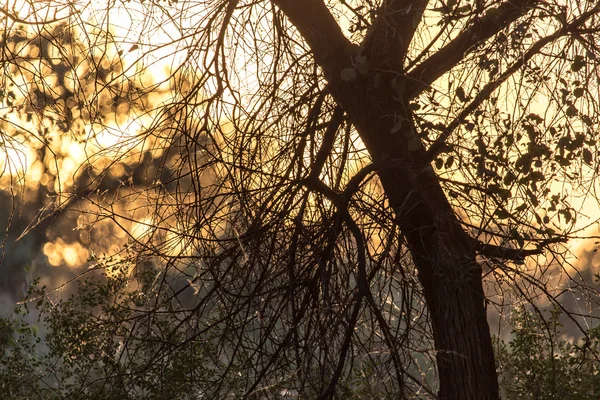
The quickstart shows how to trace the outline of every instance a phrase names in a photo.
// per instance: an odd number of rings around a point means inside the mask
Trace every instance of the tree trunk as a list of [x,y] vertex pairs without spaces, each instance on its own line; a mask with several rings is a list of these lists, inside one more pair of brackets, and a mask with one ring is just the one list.
[[[499,398],[496,369],[490,332],[485,309],[481,267],[477,261],[473,242],[462,228],[429,162],[424,160],[424,148],[408,150],[407,139],[416,137],[411,115],[407,113],[399,116],[397,110],[408,110],[407,104],[403,105],[381,99],[389,99],[384,89],[375,95],[368,89],[361,93],[359,85],[355,85],[349,94],[345,87],[333,86],[332,91],[336,99],[344,108],[355,125],[374,162],[382,163],[391,160],[390,167],[382,168],[378,173],[387,196],[395,212],[399,226],[406,240],[422,284],[432,324],[440,386],[439,397],[445,400],[494,400]],[[399,118],[405,119],[405,126],[401,131],[391,135],[391,129]]]
[[[374,28],[366,45],[368,67],[359,72],[355,69],[356,55],[359,49],[347,40],[322,0],[275,0],[276,4],[287,16],[308,43],[329,84],[330,92],[352,121],[374,162],[385,165],[388,161],[390,166],[378,171],[384,190],[395,212],[398,223],[407,243],[418,272],[431,318],[439,378],[439,398],[446,400],[494,400],[499,398],[497,378],[491,338],[485,310],[481,266],[477,263],[475,250],[470,239],[459,223],[432,168],[413,122],[406,90],[414,81],[397,68],[402,61],[401,44],[412,37],[411,30],[400,32],[406,25],[406,18],[418,18],[427,2],[419,0],[394,1],[386,2],[395,11],[393,5],[412,4],[421,8],[404,7],[405,12],[392,12],[385,17],[389,20],[396,20],[401,38],[391,33],[387,20],[379,18],[380,28]],[[487,24],[474,24],[477,35],[466,34],[459,44],[464,47],[478,38],[493,35],[493,29],[484,35],[479,30],[487,29]],[[518,7],[507,1],[503,6],[512,17],[516,18]],[[342,77],[343,70],[351,68],[355,75]],[[439,76],[439,66],[432,66]],[[519,4],[527,4],[528,0],[519,0]],[[456,58],[456,54],[445,55]]]
[[[440,387],[439,398],[446,400],[497,400],[499,395],[492,342],[485,309],[481,267],[477,261],[473,241],[463,229],[453,210],[425,153],[407,103],[397,102],[390,84],[373,90],[372,78],[368,76],[349,85],[331,85],[334,97],[342,106],[354,124],[374,162],[391,165],[378,171],[384,190],[394,210],[399,227],[406,240],[422,284],[432,324]],[[401,130],[394,132],[399,120],[403,121]],[[416,139],[419,145],[411,148],[408,143]]]
[[[406,176],[411,171],[391,169],[379,173],[386,193],[394,207],[400,228],[406,239],[423,288],[433,329],[440,389],[439,396],[443,400],[498,399],[499,395],[492,343],[485,309],[481,267],[476,260],[474,249],[455,217],[431,169],[417,176],[420,188],[410,185]],[[424,199],[418,194],[429,195],[429,199]]]

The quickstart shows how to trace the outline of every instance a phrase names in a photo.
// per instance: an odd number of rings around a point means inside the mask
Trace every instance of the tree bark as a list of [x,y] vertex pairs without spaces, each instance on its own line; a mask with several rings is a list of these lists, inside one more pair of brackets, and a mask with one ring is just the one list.
[[[473,241],[462,228],[440,185],[417,133],[409,106],[410,98],[402,95],[402,90],[412,82],[389,57],[385,57],[386,52],[365,50],[370,68],[349,79],[340,79],[344,69],[356,67],[357,48],[348,41],[321,0],[273,0],[299,31],[310,46],[316,61],[322,68],[333,96],[352,121],[374,162],[381,163],[394,159],[394,166],[379,171],[381,182],[393,208],[402,233],[405,237],[420,279],[431,318],[439,379],[439,398],[446,400],[478,400],[499,399],[499,393],[491,338],[485,310],[481,267],[477,261]],[[385,31],[374,31],[381,39],[371,36],[365,43],[388,49]],[[406,0],[405,3],[425,5],[426,1]],[[398,9],[398,0],[384,2]],[[386,17],[392,18],[402,13],[396,12]],[[513,12],[510,18],[515,19],[519,12]],[[452,65],[445,63],[444,68],[450,69]],[[435,74],[444,73],[438,67]],[[525,5],[527,0],[518,0]]]
[[[419,274],[428,308],[434,336],[441,399],[499,399],[498,386],[491,338],[485,310],[481,267],[476,261],[474,251],[464,232],[454,217],[431,209],[416,197],[406,200],[404,190],[396,184],[401,178],[390,172],[379,174],[386,192],[393,204],[398,204],[398,199],[404,199],[406,205],[395,207],[397,216]],[[415,207],[421,204],[418,212],[410,212],[410,207]],[[396,175],[406,173],[399,170]]]
[[[491,338],[485,310],[481,267],[477,261],[473,243],[461,227],[430,165],[420,163],[419,157],[421,153],[408,151],[399,138],[407,133],[387,137],[380,132],[390,133],[390,122],[381,117],[371,119],[370,115],[390,115],[390,110],[373,98],[366,97],[365,101],[350,99],[341,94],[339,100],[363,137],[374,161],[384,161],[395,155],[404,166],[386,169],[379,171],[381,182],[395,212],[398,223],[406,240],[422,284],[432,324],[440,386],[439,397],[446,400],[461,399],[499,399],[498,386]],[[370,109],[379,106],[379,111]],[[380,124],[369,124],[376,121]]]

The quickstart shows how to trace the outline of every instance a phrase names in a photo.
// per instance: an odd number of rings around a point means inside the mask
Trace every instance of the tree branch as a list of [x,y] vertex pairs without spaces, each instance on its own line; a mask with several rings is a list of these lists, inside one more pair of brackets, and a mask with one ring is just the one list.
[[335,136],[343,122],[344,112],[341,106],[337,105],[332,115],[325,132],[322,144],[318,151],[313,164],[311,167],[311,177],[318,178],[321,173],[327,158],[330,155],[334,145],[335,140]]
[[373,66],[390,71],[401,72],[404,59],[417,27],[427,6],[429,0],[384,0],[377,17],[362,44],[361,54],[365,56]]
[[526,257],[541,254],[543,250],[542,248],[530,249],[516,249],[510,248],[489,244],[485,244],[478,240],[473,239],[473,247],[476,252],[486,257],[521,262],[523,262]]
[[273,0],[274,4],[282,11],[299,32],[310,47],[317,63],[323,68],[326,79],[334,78],[339,79],[342,68],[350,66],[351,61],[350,55],[355,47],[345,36],[338,24],[322,0]]
[[494,10],[488,10],[487,15],[479,19],[465,31],[441,49],[432,55],[407,74],[407,82],[405,90],[405,96],[409,100],[417,96],[436,80],[459,63],[470,48],[492,37],[524,14],[535,4],[540,0],[508,0]]
[[600,4],[580,16],[554,33],[539,40],[534,44],[530,48],[520,59],[502,73],[499,78],[485,85],[479,93],[442,132],[441,134],[430,147],[427,151],[425,159],[429,162],[446,146],[445,142],[452,132],[472,113],[503,83],[512,75],[526,64],[548,44],[563,36],[567,35],[576,30],[600,9]]
[[501,75],[497,80],[487,83],[477,95],[460,113],[442,132],[441,134],[430,147],[427,151],[425,159],[429,162],[446,146],[445,142],[454,130],[472,113],[504,82],[524,65],[547,44],[564,35],[567,32],[560,31],[545,37],[534,44],[525,54],[522,58],[521,58],[505,71]]

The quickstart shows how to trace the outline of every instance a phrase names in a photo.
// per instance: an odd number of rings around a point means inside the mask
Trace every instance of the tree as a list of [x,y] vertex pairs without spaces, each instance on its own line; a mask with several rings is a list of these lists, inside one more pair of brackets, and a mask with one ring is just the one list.
[[[107,343],[103,365],[119,371],[102,377],[127,393],[152,393],[144,377],[156,361],[166,369],[184,349],[213,367],[183,380],[196,380],[200,391],[218,397],[296,395],[331,399],[347,391],[365,390],[365,396],[437,396],[442,399],[496,399],[500,397],[486,306],[494,305],[502,316],[511,301],[535,302],[539,295],[560,306],[564,287],[553,287],[551,268],[568,268],[567,241],[582,235],[576,194],[592,199],[597,170],[598,38],[600,7],[596,2],[551,0],[465,1],[386,0],[374,1],[279,0],[251,2],[208,0],[201,2],[130,2],[112,6],[158,20],[141,27],[169,25],[174,55],[180,54],[167,80],[174,97],[153,110],[151,122],[137,136],[160,155],[154,181],[140,187],[133,179],[107,196],[85,196],[77,185],[64,193],[93,205],[97,218],[141,220],[144,235],[133,235],[117,265],[130,267],[142,292],[110,291],[128,313],[105,309],[102,336],[109,344],[111,331],[123,341],[117,352]],[[123,56],[126,40],[108,33],[100,37],[117,50],[100,50],[96,72],[115,53]],[[142,33],[128,50],[160,51]],[[103,74],[106,82],[132,82],[125,68]],[[72,107],[90,107],[90,122],[105,124],[91,101],[79,100]],[[86,30],[75,12],[64,17],[65,26]],[[114,208],[133,199],[142,199],[134,208]],[[427,372],[432,362],[438,367],[435,379]],[[5,8],[6,19],[23,19]],[[85,183],[88,195],[98,179]],[[114,265],[104,259],[98,266]],[[592,302],[593,292],[583,291]]]

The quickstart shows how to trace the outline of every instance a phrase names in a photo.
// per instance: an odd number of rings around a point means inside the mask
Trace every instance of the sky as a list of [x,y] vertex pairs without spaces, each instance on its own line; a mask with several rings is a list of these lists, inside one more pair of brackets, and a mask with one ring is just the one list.
[[[165,79],[185,61],[191,41],[189,34],[194,28],[194,22],[204,17],[193,2],[162,3],[162,10],[139,2],[113,2],[109,8],[103,1],[76,2],[68,1],[38,2],[4,1],[0,4],[2,14],[18,15],[21,20],[29,22],[28,29],[33,32],[41,27],[35,21],[59,20],[69,15],[80,23],[103,27],[113,35],[115,45],[102,48],[106,59],[122,58],[124,75],[147,86],[155,85],[162,90],[148,101],[156,107],[169,100],[169,84]],[[93,159],[94,167],[103,168],[122,153],[144,148],[144,143],[136,140],[137,134],[154,121],[155,114],[151,112],[134,114],[115,114],[114,119],[105,125],[90,124],[83,127],[89,140],[83,141],[62,134],[51,147],[59,156],[57,160],[41,160],[36,156],[42,144],[17,140],[5,146],[7,158],[13,162],[0,161],[0,168],[9,167],[13,170],[3,176],[7,186],[7,176],[14,176],[26,170],[26,181],[44,185],[53,180],[49,177],[59,172],[63,179],[53,181],[57,192],[74,184],[74,178],[84,162]],[[73,267],[78,266],[87,259],[90,253],[79,241],[69,242],[59,238],[53,242],[46,243],[42,249],[50,264],[57,266],[65,264]],[[597,202],[581,193],[572,192],[572,206],[581,212],[575,229],[582,229],[600,217]],[[142,219],[126,225],[130,235],[141,236],[147,233],[147,220]],[[571,250],[575,255],[592,250],[596,247],[593,240],[571,242]],[[36,121],[24,122],[12,114],[7,116],[11,123],[26,129],[34,130]],[[101,48],[101,35],[96,37],[92,35],[86,39]],[[548,108],[541,96],[534,108],[543,111]],[[583,233],[596,234],[598,228],[594,223]],[[600,256],[594,256],[592,262],[594,267],[600,267]],[[344,29],[350,25],[350,19],[340,17]],[[250,78],[245,89],[252,92],[254,85]],[[246,59],[240,61],[245,66],[239,70],[252,67]],[[116,144],[119,149],[106,152],[107,147],[114,149]],[[118,248],[108,246],[114,252]]]

